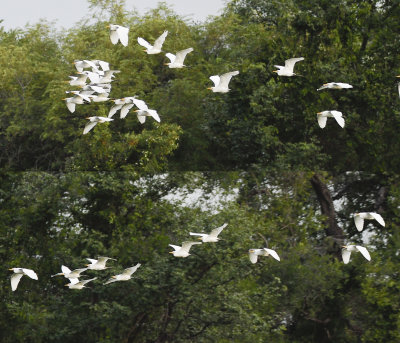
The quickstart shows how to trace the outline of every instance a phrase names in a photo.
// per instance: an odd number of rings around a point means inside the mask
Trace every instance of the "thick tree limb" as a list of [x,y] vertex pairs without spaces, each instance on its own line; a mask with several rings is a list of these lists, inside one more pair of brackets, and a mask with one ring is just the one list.
[[314,174],[310,181],[315,192],[321,207],[321,212],[326,218],[326,226],[325,231],[327,236],[336,239],[333,240],[334,244],[333,251],[330,252],[336,256],[336,257],[340,258],[340,244],[338,244],[344,237],[342,229],[337,225],[336,216],[335,210],[331,194],[328,188],[325,183],[323,183],[318,174]]

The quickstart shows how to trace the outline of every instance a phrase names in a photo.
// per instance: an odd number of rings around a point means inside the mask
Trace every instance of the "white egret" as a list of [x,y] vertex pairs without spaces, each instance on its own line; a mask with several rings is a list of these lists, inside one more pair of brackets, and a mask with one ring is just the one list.
[[100,78],[99,76],[99,81],[95,83],[102,83],[107,84],[112,82],[115,77],[114,73],[120,73],[120,71],[118,70],[108,70],[104,72],[104,73]]
[[177,52],[176,55],[170,54],[172,53],[167,53],[165,56],[172,62],[168,63],[165,63],[165,65],[168,65],[170,69],[171,68],[181,68],[185,67],[184,62],[185,58],[187,54],[193,51],[193,48],[189,48]]
[[77,76],[70,76],[68,77],[72,80],[68,81],[64,81],[70,84],[72,86],[76,86],[83,87],[86,85],[86,81],[88,76],[85,74],[80,73],[82,72],[78,72],[79,75]]
[[296,63],[300,61],[302,61],[305,59],[302,57],[298,57],[300,58],[293,58],[285,60],[285,66],[274,65],[274,67],[278,68],[278,70],[272,71],[276,73],[278,74],[276,75],[283,76],[294,76],[296,75],[293,71],[295,64]]
[[137,39],[138,43],[142,46],[146,48],[144,51],[146,51],[148,55],[149,54],[157,54],[161,52],[161,49],[163,44],[165,40],[167,35],[168,35],[168,31],[164,31],[163,34],[158,37],[155,41],[153,46],[145,40],[143,38],[139,37]]
[[104,102],[110,100],[109,95],[109,93],[100,93],[97,95],[89,95],[89,98],[94,102]]
[[113,45],[117,44],[119,40],[120,41],[122,45],[127,46],[128,44],[128,38],[129,28],[118,25],[112,24],[111,23],[108,27],[110,28],[110,38]]
[[89,120],[89,123],[87,123],[84,129],[83,134],[87,134],[91,129],[99,123],[103,123],[105,122],[112,121],[113,119],[105,117],[97,116],[93,116],[85,118]]
[[91,61],[95,66],[98,71],[98,68],[96,67],[99,67],[103,70],[101,71],[106,71],[110,70],[109,64],[110,63],[105,61],[99,60],[93,60]]
[[353,88],[353,86],[347,83],[333,82],[329,83],[322,84],[324,85],[317,89],[317,91],[324,89],[348,89]]
[[342,115],[342,112],[334,110],[329,110],[331,111],[326,111],[318,112],[317,115],[318,123],[321,128],[325,128],[327,120],[328,117],[336,118],[335,119],[339,125],[343,128],[345,125],[345,121]]
[[226,93],[230,90],[228,87],[230,81],[232,77],[239,74],[239,71],[233,71],[220,75],[214,75],[209,77],[210,80],[214,83],[214,87],[206,88],[208,89],[214,91],[212,92]]
[[182,243],[182,246],[183,247],[170,244],[168,245],[170,246],[175,250],[173,251],[168,252],[172,254],[176,257],[180,257],[184,258],[189,256],[190,255],[189,252],[190,249],[193,245],[202,244],[201,242],[194,242],[186,241]]
[[119,274],[112,276],[111,277],[108,281],[104,283],[104,285],[115,282],[120,281],[127,281],[131,279],[132,274],[136,272],[136,271],[141,265],[139,262],[138,264],[132,267],[127,268],[120,274]]
[[73,97],[67,98],[63,98],[62,101],[63,99],[66,103],[68,109],[72,114],[75,110],[76,104],[82,104],[86,103],[83,101],[87,101],[90,102],[90,98],[87,95],[83,94],[78,93],[80,92],[73,91],[71,92],[76,92],[76,93]]
[[76,283],[69,282],[71,283],[64,285],[72,289],[79,289],[88,288],[85,285],[89,282],[90,282],[97,279],[97,277],[94,278],[80,281],[79,281]]
[[115,260],[115,259],[108,257],[98,257],[97,261],[96,259],[87,258],[88,261],[92,263],[86,265],[88,269],[93,270],[103,270],[108,268],[110,267],[106,267],[106,262],[109,260]]
[[38,276],[37,275],[33,270],[24,268],[10,268],[9,270],[14,272],[14,273],[11,277],[11,285],[12,291],[15,291],[17,288],[21,278],[22,278],[23,275],[26,275],[32,279],[37,280],[38,280]]
[[95,92],[99,94],[106,93],[110,93],[111,89],[111,84],[107,83],[103,83],[101,84],[88,84],[90,85],[81,86],[82,90],[85,91],[91,91],[92,93]]
[[221,239],[217,236],[222,232],[222,230],[229,224],[225,223],[223,225],[211,231],[210,234],[200,233],[196,233],[190,232],[189,234],[193,236],[200,236],[198,239],[205,243],[208,242],[217,242]]
[[131,108],[134,106],[133,101],[134,97],[123,97],[125,98],[117,99],[112,99],[112,100],[115,104],[110,110],[108,116],[110,119],[118,110],[122,110],[120,112],[120,118],[125,118]]
[[139,108],[139,110],[135,110],[138,119],[141,124],[145,123],[146,117],[150,116],[158,122],[160,122],[160,118],[156,110],[150,109],[148,107],[144,101],[137,99],[132,99],[133,103]]
[[64,276],[64,277],[69,279],[70,281],[70,283],[75,284],[79,282],[79,278],[81,273],[87,270],[89,268],[84,268],[76,269],[72,271],[67,267],[63,265],[61,267],[62,273],[58,273],[51,276],[51,277],[60,276]]
[[96,64],[89,60],[75,60],[73,63],[75,66],[78,72],[82,72],[84,70],[82,69],[89,68],[96,69]]
[[354,252],[360,252],[369,262],[371,259],[370,254],[366,248],[358,245],[344,245],[346,246],[342,246],[342,258],[344,263],[347,264],[349,263],[351,253]]
[[275,259],[279,261],[280,261],[280,257],[278,255],[275,250],[270,249],[266,248],[262,248],[264,249],[249,249],[249,256],[250,260],[253,264],[257,263],[258,257],[259,256],[271,256]]
[[375,220],[381,225],[385,228],[385,222],[381,215],[377,213],[373,212],[364,212],[360,213],[355,213],[354,216],[354,220],[357,230],[361,232],[363,229],[364,224],[364,220]]

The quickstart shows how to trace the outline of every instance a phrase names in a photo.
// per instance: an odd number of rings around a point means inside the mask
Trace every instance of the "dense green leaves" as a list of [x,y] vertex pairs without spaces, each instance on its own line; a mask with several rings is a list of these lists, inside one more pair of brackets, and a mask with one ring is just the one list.
[[[399,72],[399,4],[391,1],[293,1],[235,0],[228,3],[222,15],[197,24],[181,18],[163,3],[143,16],[126,10],[124,0],[89,0],[93,18],[61,33],[45,22],[16,31],[0,30],[0,168],[0,255],[4,265],[0,273],[0,340],[4,342],[219,342],[397,342],[399,338],[399,305],[398,252],[400,247],[399,224],[399,138],[398,95],[395,77]],[[149,119],[142,126],[133,111],[123,120],[114,115],[114,122],[97,125],[88,135],[81,135],[89,115],[107,115],[112,103],[79,104],[72,114],[61,100],[71,88],[65,81],[76,72],[72,63],[75,59],[102,59],[119,71],[109,97],[137,96],[160,113],[161,124]],[[87,257],[110,256],[109,270],[84,272],[88,277],[98,277],[80,292],[63,287],[68,281],[60,276],[52,278],[63,264],[73,269],[85,266]],[[169,31],[163,50],[170,53],[193,46],[183,69],[167,69],[165,55],[147,55],[135,40],[139,36],[153,42],[165,29]],[[194,246],[186,260],[172,257],[169,245],[192,239],[188,232],[207,232],[227,222],[219,242]],[[354,253],[348,266],[340,260],[340,245],[349,242],[365,245],[372,254],[371,263]],[[240,72],[230,83],[231,92],[225,94],[211,93],[209,76],[236,70]],[[355,229],[352,214],[371,210],[382,214],[387,224],[384,228],[371,220],[361,234]],[[107,24],[118,23],[130,27],[129,46],[111,45]],[[332,119],[323,130],[317,125],[316,112],[335,109],[343,112],[347,124],[343,130]],[[10,267],[33,268],[40,276],[38,281],[23,277],[16,292],[10,291]],[[287,58],[303,56],[305,60],[296,64],[297,77],[279,77],[271,72]],[[268,246],[278,252],[281,262],[262,256],[254,266],[248,259],[248,249]],[[142,264],[132,280],[103,285],[108,278],[137,263]],[[335,81],[353,84],[353,90],[317,90],[323,83]]]

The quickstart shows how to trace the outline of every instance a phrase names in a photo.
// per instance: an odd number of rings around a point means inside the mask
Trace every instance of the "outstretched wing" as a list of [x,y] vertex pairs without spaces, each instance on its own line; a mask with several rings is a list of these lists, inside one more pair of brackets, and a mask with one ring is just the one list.
[[110,39],[112,43],[113,45],[114,43],[114,45],[118,43],[119,38],[118,34],[116,30],[111,30],[110,33]]
[[249,252],[249,256],[250,260],[253,264],[257,263],[258,257],[258,255],[253,252]]
[[207,234],[201,233],[197,233],[189,232],[189,235],[196,236],[201,236],[202,237],[207,236]]
[[108,71],[109,69],[109,63],[101,60],[98,61],[98,62],[103,71]]
[[66,101],[66,105],[68,109],[71,113],[74,113],[76,106],[76,104],[68,101]]
[[97,260],[96,259],[86,258],[90,263],[91,261],[91,264],[93,264],[97,263]]
[[344,264],[348,264],[350,259],[351,254],[350,250],[349,252],[346,248],[343,248],[342,251],[342,257]]
[[91,279],[85,280],[80,281],[81,284],[84,285],[87,283],[97,279],[97,277]]
[[345,124],[344,118],[342,117],[342,113],[338,111],[331,111],[331,113],[339,125],[343,128],[344,128]]
[[132,100],[133,102],[136,106],[137,107],[141,110],[146,111],[148,110],[148,106],[146,104],[143,100],[135,99]]
[[169,246],[170,246],[176,251],[180,250],[182,248],[180,246],[176,246],[176,245],[169,244]]
[[213,82],[215,87],[217,87],[219,85],[220,81],[220,76],[218,75],[212,75],[214,76],[210,76],[209,79]]
[[111,108],[108,115],[108,118],[111,118],[117,111],[121,109],[123,105],[122,104],[120,105],[115,105],[112,107]]
[[325,128],[327,120],[327,117],[322,115],[317,115],[318,123],[321,128]]
[[24,274],[28,276],[33,279],[38,280],[38,276],[37,275],[33,270],[24,268],[22,270]]
[[239,74],[239,71],[232,71],[234,72],[229,72],[224,74],[220,76],[220,86],[223,88],[227,88],[230,81],[232,77]]
[[77,278],[68,278],[70,282],[71,285],[75,285],[75,284],[79,283],[79,279]]
[[146,116],[137,114],[137,117],[140,123],[143,124],[144,124],[146,120]]
[[360,217],[362,216],[356,215],[354,215],[354,220],[357,230],[361,232],[363,229],[364,223],[364,219]]
[[69,268],[63,265],[62,264],[61,269],[64,274],[69,274],[71,271]]
[[274,258],[279,261],[280,261],[280,257],[278,255],[275,250],[270,249],[266,248],[264,248],[265,251]]
[[289,72],[293,72],[294,67],[295,63],[296,63],[305,59],[302,57],[299,58],[293,58],[286,60],[285,61],[285,70],[286,68]]
[[122,274],[131,275],[137,271],[137,270],[141,265],[139,262],[138,264],[132,267],[128,268],[125,269]]
[[122,119],[126,117],[129,111],[134,105],[135,104],[126,104],[128,105],[124,105],[121,109],[120,114],[120,118]]
[[158,114],[155,110],[148,110],[149,115],[153,118],[158,122],[160,122],[160,118]]
[[161,50],[163,44],[165,40],[167,35],[168,35],[168,31],[164,31],[162,35],[157,38],[154,43],[154,49]]
[[14,291],[16,290],[20,280],[22,278],[23,274],[21,273],[14,273],[11,277],[11,285],[12,291]]
[[223,229],[229,224],[225,223],[223,225],[215,229],[210,232],[209,236],[216,237],[220,234]]
[[370,214],[380,225],[385,226],[385,222],[383,218],[380,214],[372,212],[371,214],[370,212]]
[[128,36],[129,28],[123,27],[120,26],[117,30],[118,35],[120,40],[122,44],[122,45],[127,46],[128,44]]
[[149,50],[150,49],[152,48],[151,44],[149,43],[144,39],[140,37],[138,37],[137,40],[139,44]]
[[86,125],[84,129],[83,134],[87,134],[93,127],[97,125],[97,122],[90,122],[87,124]]
[[185,59],[187,54],[193,51],[193,48],[189,48],[177,52],[175,58],[174,63],[179,64],[183,64],[184,60]]
[[182,249],[181,247],[182,251],[184,251],[189,252],[189,251],[192,246],[192,245],[203,244],[200,242],[194,242],[186,241],[182,243]]
[[114,278],[110,278],[109,280],[104,283],[104,285],[105,285],[118,281],[118,280]]
[[369,254],[368,250],[364,247],[356,245],[356,247],[361,254],[369,261],[371,260],[370,254]]
[[165,56],[169,59],[171,63],[175,63],[174,62],[176,58],[176,56],[171,53],[166,53]]

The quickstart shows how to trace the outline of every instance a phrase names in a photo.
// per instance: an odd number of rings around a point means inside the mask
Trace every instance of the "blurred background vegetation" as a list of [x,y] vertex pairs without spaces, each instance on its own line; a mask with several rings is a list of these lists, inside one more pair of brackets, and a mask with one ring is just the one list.
[[[356,2],[347,0],[231,0],[220,15],[198,24],[178,16],[163,3],[143,16],[126,11],[123,0],[89,0],[94,15],[92,21],[61,32],[46,21],[17,30],[0,30],[0,255],[3,267],[0,271],[0,341],[5,342],[219,342],[298,342],[400,342],[399,218],[400,204],[400,105],[395,76],[400,73],[400,3],[396,1],[361,0]],[[143,126],[131,112],[126,119],[96,126],[88,135],[81,135],[88,115],[107,116],[111,103],[80,104],[72,114],[61,100],[72,87],[63,81],[76,72],[72,63],[76,59],[98,59],[110,62],[111,68],[119,70],[110,95],[113,99],[136,95],[160,113],[161,124],[149,119]],[[117,259],[105,273],[86,272],[99,278],[81,292],[67,289],[63,278],[50,278],[64,264],[73,269],[84,266],[86,257],[109,256]],[[165,55],[146,55],[135,40],[139,36],[153,42],[165,30],[170,31],[162,49],[169,53],[193,46],[194,50],[186,59],[187,68],[175,70],[164,67]],[[194,246],[188,259],[178,259],[168,254],[169,246],[189,239],[188,232],[207,232],[227,222],[219,243]],[[370,221],[362,234],[355,229],[352,213],[376,210],[387,220],[385,229]],[[240,74],[232,79],[229,94],[211,93],[209,76],[239,69]],[[371,253],[371,263],[354,253],[350,264],[344,265],[340,257],[340,245],[349,242],[365,245]],[[40,275],[38,281],[23,278],[16,292],[11,292],[8,267],[32,268]],[[295,66],[301,77],[277,77],[271,70],[287,58],[304,56],[305,60]],[[316,112],[335,109],[343,112],[347,124],[343,130],[331,120],[323,130],[317,125]],[[130,27],[128,47],[111,44],[107,24],[114,23]],[[131,281],[102,286],[107,277],[139,262],[143,265]],[[267,246],[281,255],[281,263],[266,257],[253,266],[248,259],[247,249]],[[316,91],[324,82],[349,82],[355,88],[345,91]]]

